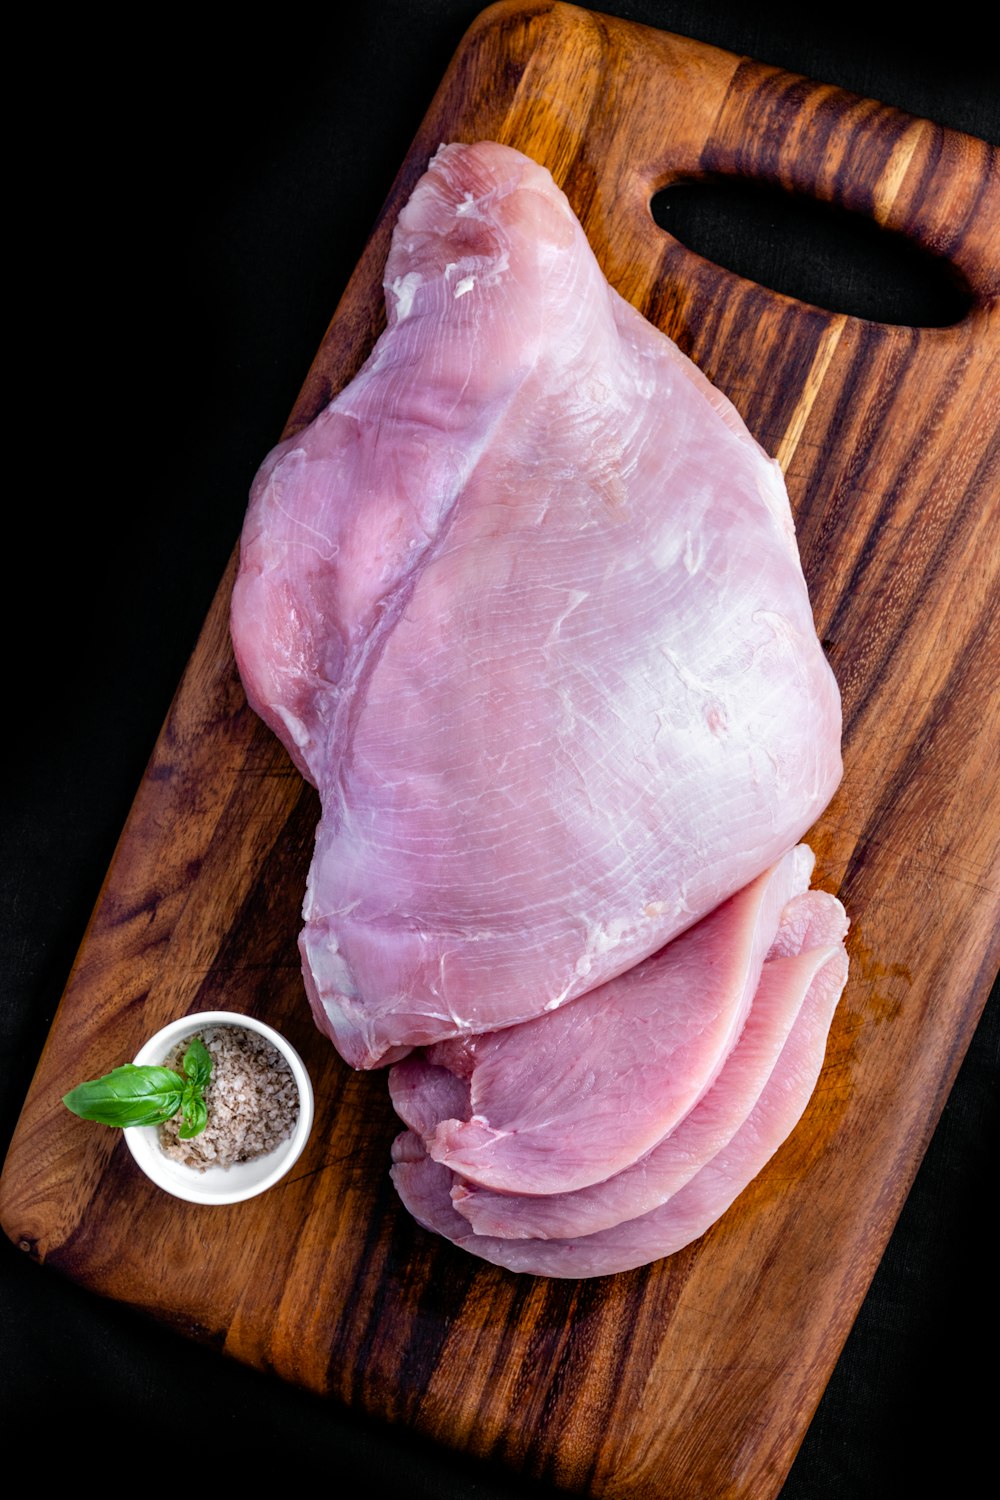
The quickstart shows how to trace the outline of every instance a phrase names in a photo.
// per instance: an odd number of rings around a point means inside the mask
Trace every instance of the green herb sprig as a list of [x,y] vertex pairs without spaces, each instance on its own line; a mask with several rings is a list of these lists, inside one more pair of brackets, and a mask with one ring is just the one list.
[[207,1109],[204,1096],[211,1074],[212,1058],[203,1041],[195,1036],[188,1045],[182,1060],[183,1076],[170,1068],[154,1065],[124,1064],[98,1079],[83,1083],[65,1095],[62,1102],[78,1117],[115,1127],[142,1126],[160,1124],[181,1113],[184,1121],[178,1131],[179,1139],[190,1139],[202,1132],[207,1124]]

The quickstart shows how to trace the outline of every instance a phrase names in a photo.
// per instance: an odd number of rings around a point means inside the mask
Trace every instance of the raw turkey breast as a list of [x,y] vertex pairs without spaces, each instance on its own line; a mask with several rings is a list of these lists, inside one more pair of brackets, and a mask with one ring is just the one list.
[[[510,1197],[509,1217],[504,1217],[501,1194],[488,1194],[494,1233],[487,1215],[470,1223],[462,1184],[447,1167],[430,1157],[418,1128],[405,1131],[394,1143],[392,1177],[404,1203],[420,1224],[485,1259],[512,1270],[556,1277],[583,1277],[624,1271],[676,1252],[704,1233],[725,1211],[782,1144],[805,1110],[820,1072],[830,1023],[847,977],[847,958],[843,942],[848,923],[840,903],[824,892],[806,892],[765,963],[747,1027],[717,1081],[692,1113],[648,1156],[603,1185],[602,1219],[587,1223],[587,1207],[596,1200],[593,1192],[533,1201]],[[566,1209],[575,1196],[583,1199],[583,1216],[575,1229]],[[421,1127],[433,1129],[434,1104],[429,1094]],[[448,1109],[455,1100],[441,1092],[435,1107]],[[524,1215],[537,1214],[533,1224]]]
[[[468,1075],[469,1105],[459,1118],[441,1118],[426,1139],[428,1153],[468,1181],[508,1193],[535,1194],[563,1193],[601,1182],[625,1168],[663,1139],[711,1088],[742,1031],[783,910],[793,895],[806,890],[813,863],[811,851],[802,846],[651,958],[559,1010],[526,1023],[462,1043],[446,1042],[428,1050],[427,1059]],[[395,1102],[394,1073],[410,1068],[409,1057],[390,1073],[390,1092]]]
[[729,403],[674,346],[609,287],[566,200],[545,170],[514,150],[492,143],[442,146],[398,219],[385,272],[387,327],[359,375],[307,429],[279,445],[263,464],[252,491],[232,609],[232,636],[247,695],[321,793],[322,813],[305,900],[301,952],[315,1020],[354,1067],[395,1061],[413,1047],[505,1028],[552,1011],[625,972],[734,895],[789,851],[826,805],[841,776],[839,695],[816,638],[782,478]]

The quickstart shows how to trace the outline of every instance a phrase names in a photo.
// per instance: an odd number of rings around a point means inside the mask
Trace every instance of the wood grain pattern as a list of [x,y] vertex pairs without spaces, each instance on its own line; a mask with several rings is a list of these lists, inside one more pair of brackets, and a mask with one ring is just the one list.
[[[230,567],[155,749],[57,1015],[4,1170],[0,1208],[6,1233],[49,1266],[280,1377],[584,1494],[768,1497],[779,1488],[873,1272],[975,1024],[997,961],[996,683],[998,412],[995,250],[1000,232],[1000,173],[988,146],[887,108],[679,38],[556,4],[505,4],[486,12],[463,43],[404,164],[295,407],[288,430],[304,425],[361,365],[382,325],[380,274],[393,221],[440,140],[498,138],[538,158],[564,186],[611,281],[681,345],[731,398],[786,471],[816,618],[845,697],[845,783],[813,834],[819,884],[840,893],[852,917],[852,976],[834,1026],[822,1081],[798,1130],[727,1215],[698,1244],[651,1268],[577,1284],[510,1276],[424,1234],[398,1205],[387,1174],[395,1124],[382,1076],[353,1075],[311,1025],[294,943],[318,805],[277,744],[246,707],[227,640]],[[317,1130],[292,1177],[261,1198],[229,1209],[180,1205],[145,1182],[118,1138],[74,1119],[57,1102],[69,1086],[133,1055],[146,1035],[177,1014],[219,1006],[245,1010],[279,1025],[304,1055],[317,1091]],[[799,304],[703,261],[653,224],[649,197],[670,181],[717,174],[754,178],[862,211],[947,259],[970,291],[971,313],[951,329],[877,325]]]

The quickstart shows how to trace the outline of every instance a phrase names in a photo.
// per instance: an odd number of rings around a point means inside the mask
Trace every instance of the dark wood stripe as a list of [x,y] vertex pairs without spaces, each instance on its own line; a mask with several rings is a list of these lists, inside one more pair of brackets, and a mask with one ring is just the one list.
[[[990,654],[1000,626],[1000,587],[996,588],[949,670],[946,679],[922,716],[912,718],[906,754],[880,791],[879,801],[860,833],[857,846],[848,860],[843,888],[848,901],[853,883],[870,856],[870,848],[893,838],[901,803],[916,780],[924,775],[928,758],[935,754],[938,736],[950,737],[948,763],[962,762],[964,748],[975,743],[991,727],[988,719],[984,725],[970,705],[982,701],[982,688],[990,689],[996,675],[990,670]],[[926,806],[927,814],[943,817],[955,788],[947,773],[933,780],[934,802]],[[981,894],[988,895],[988,887],[982,885]],[[964,740],[957,739],[964,726]],[[948,962],[946,951],[941,961]]]
[[[862,690],[852,693],[849,706],[845,703],[844,742],[851,740],[855,728],[880,690],[889,660],[908,646],[914,621],[923,608],[927,593],[944,572],[947,558],[955,552],[956,533],[965,521],[974,520],[973,510],[981,500],[989,498],[988,477],[996,469],[1000,437],[996,433],[990,446],[983,454],[963,493],[956,495],[937,540],[929,550],[922,568],[893,614],[892,631],[886,631],[883,647],[876,657],[866,656],[867,670]],[[863,580],[869,565],[875,568],[878,533],[892,516],[894,504],[902,492],[907,477],[905,473],[900,475],[879,511],[876,523],[869,534],[862,560],[856,571],[858,593],[864,593]],[[842,605],[832,627],[833,635],[837,634],[838,624],[846,629],[846,606]],[[884,611],[887,603],[867,590],[871,608]],[[949,462],[949,454],[943,454],[938,470]]]

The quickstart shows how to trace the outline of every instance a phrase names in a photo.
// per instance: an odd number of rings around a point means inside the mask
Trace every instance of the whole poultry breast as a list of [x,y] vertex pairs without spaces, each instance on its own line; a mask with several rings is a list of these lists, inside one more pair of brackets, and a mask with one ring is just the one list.
[[488,142],[441,147],[398,220],[385,273],[387,327],[360,373],[310,426],[275,448],[253,485],[232,609],[232,636],[248,697],[319,791],[323,808],[304,905],[303,970],[315,1018],[353,1067],[396,1061],[413,1047],[508,1027],[555,1009],[631,968],[742,889],[793,847],[828,802],[841,777],[839,693],[816,636],[782,477],[729,403],[673,344],[610,288],[566,199],[545,170],[509,147]]

